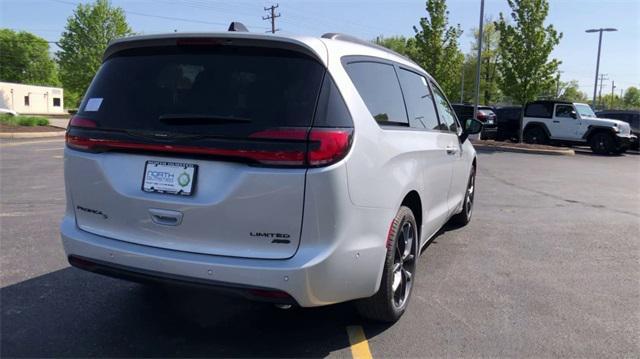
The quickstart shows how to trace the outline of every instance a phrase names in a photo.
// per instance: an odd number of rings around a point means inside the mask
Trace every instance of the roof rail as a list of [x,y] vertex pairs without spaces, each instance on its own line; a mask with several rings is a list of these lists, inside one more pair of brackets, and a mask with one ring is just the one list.
[[383,46],[349,35],[340,33],[326,33],[321,36],[321,38],[337,40],[354,43],[366,46],[380,50],[403,58],[408,61],[417,65],[413,60],[406,56]]

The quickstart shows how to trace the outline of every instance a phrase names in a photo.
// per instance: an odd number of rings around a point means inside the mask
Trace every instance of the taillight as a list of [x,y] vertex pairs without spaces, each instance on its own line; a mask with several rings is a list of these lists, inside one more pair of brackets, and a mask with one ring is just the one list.
[[88,119],[75,116],[73,117],[72,117],[69,123],[69,126],[81,127],[86,128],[94,128],[98,127],[96,121],[89,119]]
[[67,134],[66,141],[67,145],[73,149],[95,152],[102,152],[112,150],[132,150],[181,154],[205,155],[238,158],[250,160],[260,163],[272,165],[283,165],[300,166],[304,164],[305,154],[303,151],[272,151],[216,148],[199,146],[144,143],[105,139],[89,138]]
[[477,112],[476,117],[477,115],[477,119],[481,120],[485,120],[487,117],[487,115],[481,112]]
[[[206,146],[195,146],[178,144],[146,143],[109,139],[87,137],[67,133],[66,143],[69,148],[85,151],[98,152],[113,150],[143,151],[169,153],[218,156],[232,158],[244,159],[266,165],[299,167],[306,166],[316,167],[329,165],[342,159],[347,153],[351,145],[353,129],[347,128],[314,128],[310,130],[306,128],[273,128],[250,134],[248,139],[264,141],[273,141],[278,146],[282,145],[282,149],[268,150],[219,148]],[[73,125],[79,127],[91,127],[90,125],[86,126]],[[298,144],[297,149],[294,144]]]
[[[309,136],[310,147],[307,156],[307,161],[310,166],[320,166],[332,164],[344,158],[350,148],[352,135],[352,129],[329,129],[315,128],[310,131]],[[313,148],[314,143],[317,143],[317,147]]]
[[313,167],[324,166],[334,163],[344,158],[350,148],[353,129],[347,128],[313,128],[308,131],[304,129],[276,128],[260,131],[249,136],[252,138],[271,139],[308,140],[308,146],[306,160],[306,164]]

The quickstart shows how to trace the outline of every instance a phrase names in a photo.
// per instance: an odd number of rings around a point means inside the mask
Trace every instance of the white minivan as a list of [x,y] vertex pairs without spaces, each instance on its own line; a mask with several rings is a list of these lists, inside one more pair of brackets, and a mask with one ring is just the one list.
[[395,321],[404,313],[411,295],[420,248],[450,219],[463,226],[470,220],[473,206],[476,153],[466,136],[480,131],[481,123],[469,119],[463,129],[435,80],[415,63],[388,50],[345,35],[327,34],[319,38],[229,32],[135,36],[110,43],[103,61],[67,131],[65,155],[66,211],[61,227],[62,240],[71,265],[87,270],[128,279],[208,286],[254,299],[310,307],[355,300],[361,314],[380,321]]

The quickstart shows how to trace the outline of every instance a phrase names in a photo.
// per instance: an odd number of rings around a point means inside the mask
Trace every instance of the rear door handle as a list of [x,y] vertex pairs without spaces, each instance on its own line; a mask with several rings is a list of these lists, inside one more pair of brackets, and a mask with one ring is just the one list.
[[561,121],[557,120],[553,120],[553,123],[558,123]]
[[181,224],[183,216],[182,212],[160,209],[149,209],[149,211],[152,221],[157,224],[163,225],[176,226]]
[[454,146],[447,146],[446,149],[446,153],[449,155],[454,155],[458,153],[458,148]]

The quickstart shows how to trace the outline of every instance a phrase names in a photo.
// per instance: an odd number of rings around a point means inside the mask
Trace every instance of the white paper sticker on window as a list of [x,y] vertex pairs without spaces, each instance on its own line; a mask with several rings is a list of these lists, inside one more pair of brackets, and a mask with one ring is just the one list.
[[103,98],[90,98],[87,102],[85,106],[84,111],[98,111],[100,107],[103,100]]
[[427,82],[425,78],[421,76],[420,77],[421,79],[423,84],[425,85],[423,86],[427,86]]

